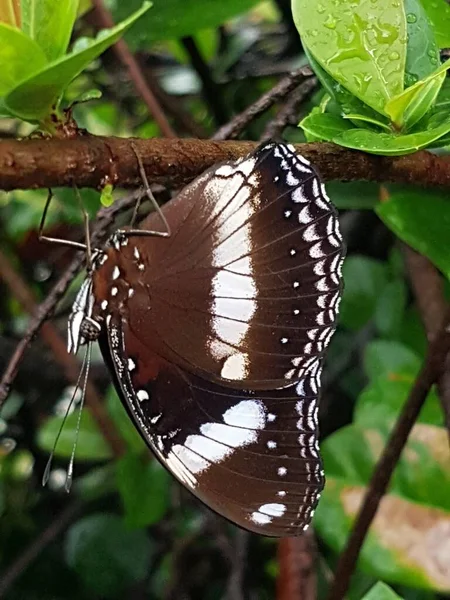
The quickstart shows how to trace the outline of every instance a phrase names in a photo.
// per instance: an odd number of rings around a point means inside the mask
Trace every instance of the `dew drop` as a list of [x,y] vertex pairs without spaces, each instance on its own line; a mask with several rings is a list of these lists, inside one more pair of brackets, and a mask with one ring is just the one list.
[[413,13],[409,13],[406,18],[408,23],[415,23],[417,20],[417,16]]

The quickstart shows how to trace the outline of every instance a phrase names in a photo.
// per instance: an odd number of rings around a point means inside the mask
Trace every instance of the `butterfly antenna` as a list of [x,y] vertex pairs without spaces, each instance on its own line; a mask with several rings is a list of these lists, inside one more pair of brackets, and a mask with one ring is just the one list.
[[91,354],[92,344],[90,341],[87,345],[86,352],[83,361],[83,368],[85,365],[85,374],[82,389],[82,395],[79,408],[76,429],[74,442],[66,476],[65,489],[67,493],[69,493],[72,485],[73,477],[73,471],[76,448],[78,443],[79,434],[81,423],[81,418],[86,396],[87,384],[91,361]]
[[45,241],[49,243],[57,244],[62,246],[84,250],[87,248],[86,244],[70,240],[55,238],[44,235],[43,231],[44,231],[45,222],[50,204],[53,197],[53,192],[49,187],[47,198],[42,215],[38,231],[38,237],[39,241]]
[[90,232],[89,223],[89,215],[83,203],[80,192],[77,186],[74,184],[75,193],[79,206],[83,216],[84,226],[85,241],[86,259],[86,267],[89,274],[92,270],[92,252]]
[[[140,175],[143,183],[145,194],[152,204],[154,208],[158,214],[166,230],[167,236],[170,237],[171,235],[171,231],[170,226],[164,214],[154,196],[151,190],[145,171],[141,156],[136,147],[132,142],[131,146],[138,162]],[[132,226],[137,218],[137,214],[141,201],[142,197],[139,197],[134,210],[132,220]]]
[[[80,383],[84,372],[87,365],[87,353],[86,351],[81,367],[80,372],[77,379],[75,387],[61,424],[48,460],[45,468],[42,480],[42,485],[45,486],[48,482],[50,476],[51,468],[56,448],[65,424],[75,399],[77,392],[80,388]],[[82,390],[85,390],[85,383]],[[85,380],[86,383],[86,377]]]

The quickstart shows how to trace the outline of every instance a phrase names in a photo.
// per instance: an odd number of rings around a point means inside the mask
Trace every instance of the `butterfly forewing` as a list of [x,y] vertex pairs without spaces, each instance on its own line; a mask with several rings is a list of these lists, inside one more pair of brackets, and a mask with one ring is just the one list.
[[[174,233],[169,241],[149,237],[138,248],[144,284],[136,287],[130,318],[135,329],[145,326],[140,335],[145,343],[154,347],[156,352],[193,373],[230,386],[268,389],[301,379],[304,357],[323,355],[334,328],[340,297],[341,281],[342,243],[336,213],[328,199],[314,169],[287,145],[269,143],[244,160],[219,166],[205,173],[163,209]],[[155,228],[157,216],[152,215],[141,226],[147,229]],[[131,269],[125,263],[122,271]],[[129,248],[129,261],[134,262]]]

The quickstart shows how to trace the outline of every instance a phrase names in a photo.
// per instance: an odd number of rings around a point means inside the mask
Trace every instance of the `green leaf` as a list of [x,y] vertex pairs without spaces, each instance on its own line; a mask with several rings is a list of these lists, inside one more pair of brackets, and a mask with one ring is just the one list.
[[419,191],[394,192],[387,201],[379,204],[376,209],[377,214],[390,229],[401,239],[427,257],[450,279],[450,246],[449,242],[450,220],[450,204],[446,194],[434,191]]
[[44,53],[36,43],[23,34],[20,30],[0,22],[0,37],[1,41],[0,46],[0,96],[4,96],[20,82],[26,78],[44,68],[47,63],[47,60]]
[[64,55],[67,49],[75,20],[77,15],[79,0],[21,0],[22,22],[22,30],[27,36],[35,41],[43,50],[49,61],[53,61]]
[[64,90],[74,78],[78,75],[97,57],[118,40],[127,29],[142,15],[150,8],[151,3],[145,2],[141,8],[125,21],[111,29],[100,32],[95,40],[90,40],[90,45],[82,50],[75,51],[50,64],[45,68],[16,87],[6,96],[5,103],[7,108],[18,117],[25,120],[36,121],[42,120],[49,115]]
[[352,129],[341,133],[335,136],[332,141],[345,147],[370,153],[383,155],[394,156],[407,154],[415,152],[430,145],[441,138],[450,131],[450,117],[447,113],[445,120],[434,127],[430,125],[427,130],[403,135],[394,133],[390,134],[383,132],[379,133],[365,129]]
[[292,5],[294,20],[303,42],[320,65],[339,83],[365,103],[384,115],[384,106],[388,100],[402,91],[406,56],[406,19],[402,2],[388,2],[382,1],[372,2],[336,3],[332,0],[322,0],[318,3],[307,0],[293,0]]
[[446,77],[443,84],[441,88],[435,104],[435,108],[438,109],[443,108],[447,108],[450,104],[450,78]]
[[325,184],[327,192],[336,207],[341,210],[345,209],[350,210],[366,210],[373,209],[379,202],[379,184],[371,182],[344,182],[332,181]]
[[404,371],[418,372],[421,364],[421,360],[419,356],[409,348],[398,342],[383,340],[373,340],[366,346],[364,354],[364,365],[366,374],[370,380],[375,380],[379,377],[388,377]]
[[120,517],[110,514],[99,513],[82,518],[69,529],[66,542],[66,559],[68,564],[78,575],[86,587],[97,596],[108,598],[122,597],[126,590],[133,584],[144,580],[149,571],[152,547],[144,530],[129,531]]
[[407,297],[407,290],[404,280],[397,279],[390,282],[381,290],[375,313],[375,323],[379,333],[386,338],[395,338],[399,335],[401,321],[406,307]]
[[[354,422],[365,427],[372,427],[378,423],[390,427],[398,416],[413,386],[416,373],[404,371],[392,373],[385,375],[381,374],[368,385],[360,395],[357,401],[354,414]],[[428,396],[417,422],[432,425],[441,425],[443,418],[439,401],[433,388]]]
[[368,593],[363,596],[362,600],[397,600],[401,599],[401,596],[397,595],[391,588],[382,582],[377,582],[369,591]]
[[164,517],[169,506],[169,496],[171,479],[168,473],[157,460],[146,457],[145,462],[140,456],[133,453],[128,453],[119,460],[117,467],[117,482],[119,491],[121,495],[125,511],[125,521],[129,527],[140,528],[157,523]]
[[300,122],[300,125],[307,134],[312,135],[319,139],[327,141],[331,141],[347,130],[352,129],[352,125],[348,120],[336,115],[325,113],[311,113]]
[[446,0],[421,0],[422,4],[433,27],[437,42],[440,48],[446,48],[450,47],[450,7]]
[[365,121],[374,124],[383,128],[389,128],[388,122],[383,122],[377,112],[372,109],[347,90],[328,74],[320,65],[305,46],[305,53],[311,66],[322,85],[333,100],[337,103],[341,110],[341,116],[352,121]]
[[[76,460],[104,460],[112,457],[111,449],[104,439],[90,413],[88,409],[84,408],[82,413],[76,455]],[[75,411],[69,415],[62,431],[55,452],[55,456],[63,458],[70,458],[72,452],[75,439],[78,419],[78,411]],[[40,449],[47,453],[51,452],[62,423],[63,417],[58,417],[49,418],[40,428],[38,432],[37,443]]]
[[[146,49],[156,41],[176,39],[193,34],[199,30],[217,27],[233,17],[248,10],[261,0],[153,0],[153,10],[135,25],[126,38],[132,49]],[[106,4],[111,10],[116,21],[120,21],[125,18],[140,5],[140,0],[107,0]]]
[[422,5],[420,0],[405,0],[405,7],[407,26],[407,34],[408,38],[405,71],[405,86],[409,87],[411,85],[431,74],[437,67],[440,59],[439,50],[435,37],[433,28]]
[[362,327],[373,317],[379,296],[380,289],[383,289],[386,284],[387,274],[386,266],[382,263],[372,259],[362,256],[351,256],[346,259],[343,266],[344,288],[340,321],[342,325],[356,331]]
[[447,60],[431,74],[413,85],[391,99],[385,106],[386,113],[390,116],[391,120],[399,126],[407,125],[412,126],[422,118],[431,107],[436,99],[445,79],[448,68],[450,68],[450,60]]
[[[450,570],[441,566],[446,564],[446,545],[448,541],[446,532],[450,526],[450,515],[448,511],[426,506],[389,494],[383,498],[361,552],[358,565],[364,571],[388,582],[445,592],[450,591]],[[319,534],[335,552],[341,552],[363,499],[366,491],[366,487],[349,484],[344,479],[328,477],[324,492],[315,515],[314,522]]]

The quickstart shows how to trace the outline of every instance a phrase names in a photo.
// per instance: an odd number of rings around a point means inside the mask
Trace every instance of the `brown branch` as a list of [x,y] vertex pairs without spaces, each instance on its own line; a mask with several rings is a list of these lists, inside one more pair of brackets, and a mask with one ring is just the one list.
[[368,531],[382,498],[385,493],[393,472],[413,426],[418,416],[431,387],[441,375],[444,368],[446,356],[450,350],[450,311],[448,311],[437,335],[430,343],[425,361],[416,379],[408,398],[392,431],[384,451],[377,464],[373,475],[366,492],[362,505],[356,518],[345,549],[339,559],[335,574],[334,583],[329,593],[328,600],[339,600],[343,599],[348,589],[351,577],[355,569],[360,551]]
[[[125,450],[125,446],[114,425],[105,411],[100,397],[92,382],[88,381],[86,389],[86,402],[104,437],[116,457],[121,456]],[[56,361],[62,368],[65,375],[70,382],[76,383],[80,370],[80,365],[77,359],[66,351],[66,342],[51,322],[44,322],[39,331],[44,342],[51,350]],[[6,256],[0,250],[0,278],[8,287],[13,297],[17,299],[24,309],[31,315],[37,314],[35,296],[19,273],[14,268]]]
[[282,136],[284,129],[289,125],[296,126],[299,120],[298,115],[298,108],[310,95],[317,86],[317,79],[311,77],[305,81],[295,90],[291,93],[284,105],[279,111],[275,118],[268,123],[260,140],[276,139]]
[[[257,147],[257,142],[241,141],[221,141],[186,139],[140,139],[92,136],[88,135],[72,139],[56,139],[0,140],[0,189],[7,190],[72,186],[98,188],[108,183],[125,187],[137,187],[142,183],[133,145],[142,158],[148,179],[153,183],[184,185],[215,163],[238,159]],[[352,181],[357,180],[400,182],[426,186],[450,186],[450,156],[438,156],[425,151],[405,156],[393,157],[377,156],[346,149],[330,143],[295,144],[297,151],[310,160],[320,171],[324,180]]]
[[277,102],[283,99],[301,83],[304,79],[312,76],[312,72],[308,67],[304,67],[289,74],[280,81],[271,89],[245,110],[234,118],[228,123],[219,129],[213,137],[214,141],[235,139],[253,120],[273,106]]
[[21,554],[8,568],[4,574],[0,577],[0,598],[4,598],[11,587],[15,582],[27,569],[50,543],[54,541],[70,524],[81,510],[84,505],[79,501],[74,501],[58,514],[52,521],[26,549]]
[[278,544],[278,554],[279,572],[277,580],[277,591],[276,596],[277,600],[315,600],[317,596],[315,569],[316,548],[313,534],[311,530],[298,537],[281,539]]
[[[131,80],[137,92],[144,102],[164,136],[171,138],[176,137],[176,135],[168,121],[166,116],[158,101],[149,86],[142,72],[138,63],[124,39],[120,39],[113,47],[118,59],[124,64],[128,71]],[[114,22],[111,15],[104,5],[102,0],[92,0],[100,25],[104,28],[110,28],[114,26]]]
[[[429,340],[433,340],[438,333],[440,324],[448,308],[448,304],[444,296],[443,278],[428,258],[420,254],[408,246],[403,244],[403,249],[417,305]],[[437,383],[438,393],[443,411],[446,427],[450,437],[450,356],[447,356],[446,367]]]
[[[85,260],[85,254],[79,252],[45,299],[34,311],[26,331],[9,362],[0,382],[0,409],[8,396],[25,352],[32,339],[40,329],[45,321],[53,312],[56,305],[66,292],[72,280],[81,269]],[[113,204],[110,208],[100,211],[92,236],[92,246],[96,247],[105,236],[106,231],[118,213],[134,205],[138,194],[134,193]],[[66,354],[65,346],[63,354]]]
[[214,80],[209,67],[205,61],[193,37],[192,36],[182,37],[181,42],[190,58],[192,66],[195,70],[202,83],[202,90],[204,99],[207,106],[210,110],[213,116],[217,126],[221,125],[227,121],[227,110],[222,98],[222,93],[220,88]]

